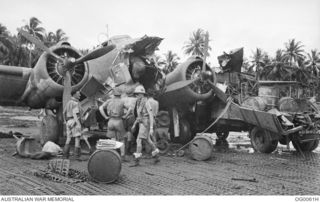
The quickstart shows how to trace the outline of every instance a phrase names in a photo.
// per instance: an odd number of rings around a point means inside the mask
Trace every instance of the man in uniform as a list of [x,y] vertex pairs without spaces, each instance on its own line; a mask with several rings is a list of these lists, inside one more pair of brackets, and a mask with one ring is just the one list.
[[[149,89],[147,93],[147,97],[148,101],[149,102],[152,109],[154,119],[153,126],[155,132],[157,124],[156,121],[156,117],[159,111],[159,102],[152,97],[155,96],[155,91],[153,89]],[[156,134],[152,134],[152,136],[151,136],[153,141],[156,142],[155,135]]]
[[123,120],[124,116],[124,102],[121,98],[121,93],[116,88],[113,93],[114,97],[109,99],[105,102],[103,103],[101,107],[106,111],[109,118],[107,129],[107,137],[109,138],[123,143],[123,145],[120,149],[121,157],[123,161],[127,161],[125,159],[125,136],[126,132],[124,126]]
[[69,158],[70,146],[70,142],[72,137],[76,138],[75,139],[75,155],[77,160],[80,160],[81,153],[80,142],[81,133],[80,112],[79,100],[80,98],[80,93],[81,92],[78,91],[71,93],[72,97],[67,103],[65,108],[64,111],[64,115],[66,123],[66,127],[67,137],[63,151],[63,155],[65,158]]
[[135,121],[134,110],[136,103],[137,98],[132,96],[128,96],[121,99],[125,100],[124,101],[124,112],[126,115],[124,118],[124,126],[126,131],[126,135],[125,135],[127,139],[126,143],[126,153],[129,154],[133,145],[132,145],[134,138],[133,133],[131,130],[132,127]]
[[148,141],[146,142],[151,145],[152,149],[152,156],[154,159],[154,163],[158,163],[160,161],[159,158],[159,151],[158,149],[153,142],[151,138],[153,134],[154,130],[153,131],[154,116],[152,110],[151,104],[150,103],[145,95],[145,91],[144,86],[140,85],[135,88],[134,94],[137,96],[136,107],[136,113],[137,115],[136,120],[132,128],[133,131],[135,127],[138,123],[139,125],[139,131],[136,142],[137,142],[137,146],[136,153],[134,153],[134,164],[130,166],[138,166],[139,164],[139,159],[141,158],[142,154],[142,140]]

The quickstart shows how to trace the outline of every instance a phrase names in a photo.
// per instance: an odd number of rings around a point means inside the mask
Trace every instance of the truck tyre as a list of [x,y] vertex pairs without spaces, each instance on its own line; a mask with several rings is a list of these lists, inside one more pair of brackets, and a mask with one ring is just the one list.
[[299,150],[299,146],[302,152],[310,152],[317,148],[319,144],[319,140],[315,140],[306,142],[303,142],[295,141],[293,139],[292,143],[294,147],[298,152]]
[[250,132],[250,138],[251,144],[254,150],[261,153],[270,153],[274,151],[277,147],[278,143],[278,140],[272,138],[272,135],[270,131],[263,129],[262,129],[258,127],[254,127]]
[[45,115],[41,122],[40,132],[41,142],[46,143],[44,142],[51,141],[57,143],[58,143],[59,137],[59,133],[58,122],[55,116],[51,115]]

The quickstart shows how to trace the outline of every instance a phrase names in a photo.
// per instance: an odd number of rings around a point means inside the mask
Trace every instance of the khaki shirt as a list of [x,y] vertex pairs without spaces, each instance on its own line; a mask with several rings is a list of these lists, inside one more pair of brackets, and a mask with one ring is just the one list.
[[107,111],[109,117],[116,118],[121,118],[123,116],[124,112],[124,102],[121,98],[115,97],[106,101],[106,104],[105,102],[104,107]]
[[153,117],[154,117],[154,114],[153,114],[151,105],[149,99],[145,97],[142,98],[137,100],[137,117],[140,118],[144,118],[149,116],[148,112],[151,112]]
[[132,114],[136,103],[137,98],[133,97],[125,97],[123,98],[122,98],[124,102],[124,112],[126,115],[127,111],[131,110],[130,114],[131,112]]
[[72,118],[73,118],[73,115],[74,113],[79,115],[80,111],[79,102],[77,99],[73,98],[71,98],[71,100],[67,103],[65,111],[66,115],[66,117],[67,119]]
[[148,97],[148,102],[149,102],[152,109],[153,116],[156,117],[158,113],[159,109],[159,102],[157,101],[152,97],[150,97],[149,99]]

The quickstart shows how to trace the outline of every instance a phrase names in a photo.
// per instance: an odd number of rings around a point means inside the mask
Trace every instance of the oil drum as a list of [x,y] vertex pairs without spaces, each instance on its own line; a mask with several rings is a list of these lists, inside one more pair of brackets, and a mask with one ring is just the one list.
[[249,97],[245,99],[241,105],[242,106],[244,106],[248,108],[253,108],[251,109],[257,110],[264,111],[266,107],[266,103],[265,102],[263,99],[264,98],[258,97]]
[[119,154],[114,150],[96,150],[90,157],[88,161],[88,172],[91,178],[96,181],[99,182],[107,183],[111,183],[118,179],[121,169],[121,159]]
[[192,141],[189,146],[189,148],[192,158],[196,160],[201,161],[209,159],[211,157],[213,150],[213,143],[211,138],[207,136],[203,135],[199,136],[196,136]]

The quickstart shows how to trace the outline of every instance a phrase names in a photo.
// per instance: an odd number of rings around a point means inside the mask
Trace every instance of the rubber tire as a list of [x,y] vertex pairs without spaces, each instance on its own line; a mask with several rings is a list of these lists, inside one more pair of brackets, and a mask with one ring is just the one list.
[[59,137],[59,130],[57,118],[52,115],[45,115],[41,122],[40,131],[41,141],[45,142],[50,141],[57,143],[58,143]]
[[250,138],[251,144],[254,150],[261,153],[270,153],[274,151],[277,147],[278,143],[278,140],[276,140],[272,139],[272,136],[270,131],[262,129],[258,127],[254,127],[250,132]]
[[292,141],[292,143],[294,147],[297,150],[295,151],[299,151],[298,146],[299,145],[302,152],[310,152],[314,150],[318,147],[319,143],[319,140],[312,140],[314,141],[310,141],[301,143],[298,141]]
[[180,134],[178,140],[179,138],[178,142],[182,144],[185,144],[192,140],[192,134],[190,125],[188,121],[184,119],[180,119],[179,122]]
[[164,139],[161,139],[157,141],[156,144],[156,145],[160,152],[160,154],[165,154],[169,151],[170,147],[170,145],[168,141]]
[[219,140],[226,140],[227,139],[229,135],[229,131],[226,131],[222,132],[216,132],[216,135]]

